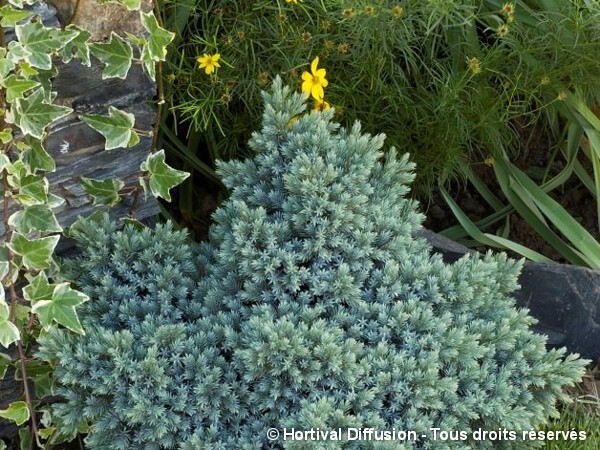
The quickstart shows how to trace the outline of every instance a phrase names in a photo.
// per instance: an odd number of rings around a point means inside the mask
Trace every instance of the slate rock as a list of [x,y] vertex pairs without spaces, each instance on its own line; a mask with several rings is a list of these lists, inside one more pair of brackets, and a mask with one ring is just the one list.
[[[526,262],[519,278],[521,288],[514,293],[518,306],[528,308],[530,312],[539,322],[533,326],[533,330],[548,337],[548,347],[553,348],[566,347],[570,353],[579,353],[582,357],[594,360],[600,357],[600,272],[573,265]],[[434,252],[441,253],[446,262],[454,262],[465,254],[473,251],[440,235],[423,228],[416,234],[430,241]]]

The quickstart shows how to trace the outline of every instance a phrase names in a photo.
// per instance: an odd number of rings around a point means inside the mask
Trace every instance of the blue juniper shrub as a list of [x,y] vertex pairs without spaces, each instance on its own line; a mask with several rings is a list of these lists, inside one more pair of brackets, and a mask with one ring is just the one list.
[[290,92],[277,78],[271,93],[264,93],[265,108],[262,129],[251,137],[254,159],[219,164],[219,171],[232,196],[216,211],[209,241],[200,244],[199,258],[183,234],[161,225],[156,231],[116,230],[109,222],[86,222],[78,236],[86,254],[69,266],[91,300],[81,308],[86,337],[57,332],[43,340],[42,354],[57,361],[56,375],[67,402],[54,408],[71,427],[82,419],[93,423],[87,442],[90,449],[348,449],[407,449],[526,448],[534,442],[400,441],[268,441],[266,432],[269,427],[301,430],[370,427],[380,430],[410,430],[431,436],[431,427],[446,430],[530,430],[556,414],[555,401],[566,398],[562,388],[580,380],[585,362],[561,351],[546,351],[545,338],[529,331],[534,319],[516,306],[512,296],[522,264],[503,255],[468,256],[449,266],[434,254],[425,240],[412,237],[424,218],[407,195],[415,166],[393,149],[383,152],[384,135],[363,135],[358,124],[346,131],[332,121],[333,111],[305,113],[304,96]]

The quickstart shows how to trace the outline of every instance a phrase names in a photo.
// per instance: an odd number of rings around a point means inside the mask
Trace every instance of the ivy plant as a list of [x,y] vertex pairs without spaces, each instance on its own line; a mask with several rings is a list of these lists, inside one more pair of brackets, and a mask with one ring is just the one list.
[[[72,108],[58,103],[52,82],[57,62],[68,63],[75,59],[89,68],[94,57],[104,64],[102,78],[126,78],[133,63],[142,65],[150,78],[154,81],[174,34],[162,28],[160,19],[152,12],[142,13],[140,0],[99,0],[98,4],[117,3],[131,11],[138,10],[144,31],[138,35],[120,36],[114,33],[107,43],[91,42],[91,33],[77,26],[69,25],[63,28],[48,27],[33,12],[38,0],[0,0],[0,157],[0,200],[3,206],[4,239],[0,246],[0,345],[6,349],[0,356],[0,374],[3,378],[14,365],[16,379],[22,380],[23,392],[22,398],[0,409],[0,418],[11,420],[20,426],[21,448],[47,448],[75,437],[61,432],[60,425],[49,414],[40,400],[46,395],[53,395],[51,368],[33,357],[32,347],[39,335],[57,327],[63,327],[74,333],[85,334],[77,315],[77,307],[89,299],[85,294],[74,289],[61,276],[55,261],[55,250],[63,231],[54,211],[65,201],[52,191],[46,174],[56,170],[56,164],[44,146],[53,122],[74,113]],[[114,206],[126,195],[138,195],[149,188],[155,196],[170,200],[169,190],[187,177],[186,173],[175,170],[166,164],[164,152],[153,147],[141,167],[140,186],[126,191],[124,181],[117,179],[96,180],[80,176],[82,186],[98,206]],[[111,106],[105,114],[82,114],[79,119],[104,136],[106,151],[137,145],[141,135],[153,135],[153,130],[136,130],[134,115]],[[4,29],[14,29],[14,39],[7,43]],[[0,449],[6,446],[0,440]]]

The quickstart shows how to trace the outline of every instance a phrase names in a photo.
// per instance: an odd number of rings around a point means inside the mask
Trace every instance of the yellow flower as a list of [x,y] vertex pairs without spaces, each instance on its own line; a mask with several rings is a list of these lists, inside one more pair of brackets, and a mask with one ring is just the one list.
[[311,73],[304,71],[302,74],[302,91],[306,92],[308,96],[312,95],[317,100],[323,99],[324,95],[324,88],[329,84],[325,77],[326,73],[326,69],[318,69],[319,58],[315,57],[311,64]]
[[216,67],[221,67],[219,63],[217,62],[220,58],[220,54],[208,55],[206,53],[196,59],[200,69],[205,68],[205,73],[210,74],[214,73]]
[[311,33],[304,31],[301,35],[301,40],[305,42],[306,42],[310,41],[312,37]]
[[475,57],[471,58],[468,58],[467,61],[469,68],[473,74],[474,75],[478,75],[481,71],[481,63],[479,59]]
[[509,16],[513,15],[515,11],[515,8],[513,3],[505,3],[502,7],[502,12],[508,16]]
[[509,33],[509,29],[507,25],[503,24],[496,29],[497,34],[501,37],[504,37],[508,35]]
[[323,111],[328,110],[331,108],[330,104],[323,99],[317,99],[314,104],[312,111]]
[[404,11],[404,8],[401,6],[397,5],[392,8],[392,13],[395,17],[399,17],[403,15]]

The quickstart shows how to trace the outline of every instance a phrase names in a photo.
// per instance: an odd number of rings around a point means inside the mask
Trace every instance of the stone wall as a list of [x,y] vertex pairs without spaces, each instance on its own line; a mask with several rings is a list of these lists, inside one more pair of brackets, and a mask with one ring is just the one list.
[[[46,142],[46,149],[56,161],[56,172],[48,174],[51,192],[65,199],[65,204],[56,210],[58,220],[63,227],[69,225],[80,215],[87,215],[93,212],[92,200],[88,197],[78,181],[80,176],[97,179],[116,177],[123,179],[128,187],[136,185],[140,174],[139,165],[146,157],[151,147],[151,138],[142,136],[138,145],[127,149],[104,150],[104,137],[79,120],[79,115],[84,113],[107,114],[108,106],[113,106],[136,115],[136,129],[151,130],[155,121],[155,111],[148,103],[155,95],[155,85],[137,64],[133,65],[126,80],[101,78],[102,65],[92,56],[92,68],[85,67],[76,60],[68,64],[58,64],[59,72],[54,81],[54,87],[58,94],[57,101],[74,109],[73,113],[53,124]],[[122,34],[126,31],[136,32],[140,29],[139,12],[129,13],[124,7],[114,4],[96,8],[98,14],[92,15],[91,7],[97,0],[82,0],[76,14],[77,25],[93,29],[99,37],[113,26]],[[149,192],[147,199],[139,195],[136,218],[143,219],[158,213],[158,204]],[[44,5],[34,10],[48,26],[60,26],[57,16],[57,10],[50,5]],[[109,212],[114,216],[127,216],[131,206],[132,197],[127,197]],[[0,236],[5,235],[4,227],[0,222]],[[60,0],[57,4],[67,5],[72,2]],[[122,17],[118,20],[114,19],[118,12]],[[6,38],[11,39],[12,35],[9,31]]]

